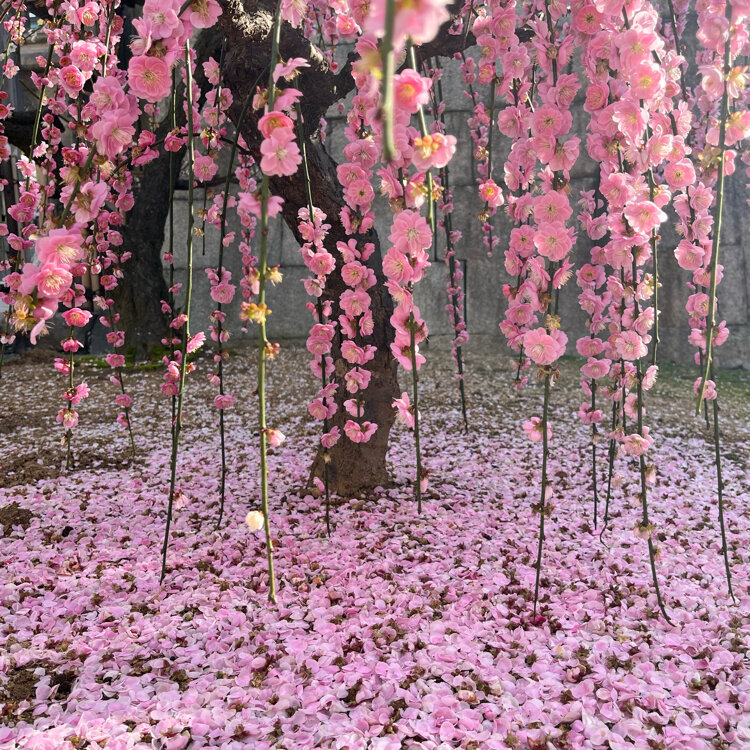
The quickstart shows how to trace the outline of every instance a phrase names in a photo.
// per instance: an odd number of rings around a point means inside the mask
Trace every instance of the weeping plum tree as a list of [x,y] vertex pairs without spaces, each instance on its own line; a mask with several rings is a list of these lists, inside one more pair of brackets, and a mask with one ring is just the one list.
[[[165,225],[171,221],[171,203],[188,147],[185,142],[176,149],[161,148],[153,159],[131,158],[130,165],[141,161],[142,167],[134,169],[132,206],[127,212],[120,248],[123,278],[111,291],[127,347],[144,354],[163,341],[171,323],[162,303],[171,296],[162,272]],[[346,97],[355,87],[352,71],[353,53],[341,70],[310,38],[305,29],[283,23],[278,54],[281,59],[304,58],[310,64],[299,70],[293,84],[303,92],[300,109],[307,157],[307,173],[300,169],[293,174],[273,177],[270,192],[284,199],[281,215],[301,244],[305,243],[298,224],[298,210],[308,205],[308,187],[315,207],[325,213],[331,225],[325,247],[340,259],[337,244],[352,237],[339,216],[347,204],[335,161],[323,143],[323,117],[330,106]],[[390,347],[395,337],[390,319],[394,307],[381,268],[380,240],[372,226],[358,236],[376,248],[368,261],[378,282],[371,291],[371,331],[364,336],[376,352],[367,369],[371,374],[364,396],[361,416],[380,427],[367,442],[338,441],[328,449],[317,452],[312,473],[321,477],[327,472],[332,492],[354,494],[390,482],[385,461],[389,432],[395,416],[391,403],[399,395],[395,359]],[[242,118],[243,104],[250,97],[270,65],[274,2],[222,2],[218,23],[197,35],[195,78],[200,85],[200,102],[213,92],[203,72],[203,64],[225,52],[221,83],[231,92],[232,102],[225,114],[232,128],[239,128],[246,149],[259,161],[262,136],[257,126],[262,112],[254,108]],[[471,33],[462,36],[449,34],[460,7],[449,7],[455,16],[446,18],[436,38],[418,50],[420,63],[433,55],[449,56],[475,42]],[[185,129],[185,108],[177,106],[174,118],[165,115],[154,123],[154,144],[162,145],[175,127]],[[337,308],[340,294],[347,289],[339,262],[329,276],[321,296]],[[53,23],[60,9],[39,3],[29,4],[34,13]],[[343,432],[347,417],[343,387],[337,412],[329,422]],[[342,382],[341,335],[331,341],[334,362],[338,362],[337,379]],[[132,54],[126,44],[118,47],[120,67],[127,67]],[[176,101],[184,101],[184,83],[177,82]],[[132,11],[120,15],[122,8],[114,7],[115,18],[127,20]],[[31,129],[21,131],[27,140]],[[20,134],[13,141],[21,143]]]
[[[589,331],[575,343],[583,364],[581,419],[592,427],[592,473],[605,401],[611,405],[604,532],[609,518],[613,467],[619,454],[634,462],[640,475],[636,531],[646,542],[657,606],[670,619],[659,578],[648,496],[657,475],[644,405],[658,373],[660,255],[669,250],[689,276],[690,343],[696,347],[698,402],[712,401],[720,535],[730,594],[731,572],[724,513],[714,352],[729,334],[717,308],[724,180],[749,153],[742,147],[750,132],[745,69],[736,62],[748,49],[747,4],[718,0],[699,3],[695,86],[686,78],[686,2],[670,0],[663,14],[648,0],[557,0],[378,1],[145,0],[127,33],[118,1],[28,4],[11,0],[2,9],[9,37],[2,82],[18,74],[13,51],[24,43],[30,8],[44,18],[48,49],[30,80],[38,99],[25,154],[12,153],[3,135],[1,158],[15,160],[18,197],[2,230],[6,252],[4,346],[19,331],[38,339],[60,308],[67,333],[54,367],[67,379],[59,412],[69,467],[75,460],[74,431],[89,387],[75,378],[81,330],[92,320],[84,281],[91,284],[112,351],[108,356],[123,426],[132,429],[122,350],[133,322],[143,321],[142,340],[158,335],[167,348],[162,392],[171,399],[171,471],[161,573],[166,574],[171,515],[176,496],[184,397],[196,350],[212,345],[221,452],[221,525],[226,471],[224,413],[236,400],[224,371],[232,325],[226,306],[241,295],[241,321],[256,330],[260,509],[248,514],[248,526],[266,531],[269,598],[276,598],[266,450],[285,440],[266,404],[265,372],[280,346],[269,338],[267,285],[283,282],[281,270],[268,264],[269,222],[284,220],[299,243],[312,322],[307,346],[319,388],[308,407],[322,427],[311,479],[325,496],[327,528],[330,534],[330,493],[350,494],[388,482],[385,457],[391,425],[398,416],[414,431],[414,492],[418,511],[430,478],[420,450],[419,373],[427,327],[413,298],[430,263],[429,251],[442,235],[448,272],[446,303],[451,324],[464,426],[468,425],[461,354],[466,332],[455,252],[461,234],[453,229],[449,170],[457,139],[445,129],[441,57],[457,57],[472,115],[469,119],[477,179],[477,211],[489,255],[501,247],[510,282],[501,288],[508,304],[500,327],[516,357],[514,386],[523,388],[532,373],[543,386],[537,413],[523,424],[527,436],[540,446],[539,523],[534,612],[536,616],[544,558],[545,520],[551,513],[554,488],[549,467],[555,444],[550,405],[568,341],[559,306],[560,292],[575,273]],[[193,254],[209,223],[221,231],[209,275],[213,311],[208,322],[192,318]],[[187,176],[186,283],[174,283],[174,188],[182,167]],[[340,164],[325,148],[322,119],[329,107],[351,94]],[[584,148],[599,170],[596,190],[575,192],[570,178]],[[374,231],[375,189],[387,199],[392,216],[387,241]],[[573,101],[581,90],[588,119],[584,142],[572,129]],[[659,242],[671,209],[681,240],[669,249]],[[233,281],[223,253],[232,246],[242,257],[242,277]],[[583,233],[591,240],[588,261],[575,266],[572,250]],[[514,224],[508,236],[498,236],[491,220],[502,209]],[[501,135],[511,144],[501,169],[496,151]],[[194,190],[202,185],[219,188],[198,203]],[[227,175],[218,175],[221,150],[229,151]],[[239,218],[240,232],[228,231],[229,212]],[[400,366],[408,386],[400,395],[396,374]],[[11,125],[12,109],[3,103],[0,116]],[[598,492],[594,483],[593,514],[597,526]],[[168,250],[159,258],[165,230]]]

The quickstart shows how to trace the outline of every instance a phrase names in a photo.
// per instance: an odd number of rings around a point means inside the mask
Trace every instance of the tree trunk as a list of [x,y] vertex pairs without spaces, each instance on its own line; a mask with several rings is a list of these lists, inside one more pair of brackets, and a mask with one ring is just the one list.
[[[394,341],[394,331],[390,323],[393,307],[392,300],[385,287],[379,238],[373,230],[365,235],[357,235],[358,243],[373,242],[375,249],[366,264],[374,270],[377,282],[370,290],[374,326],[372,335],[363,338],[358,344],[370,344],[376,346],[376,354],[367,367],[372,374],[369,386],[362,394],[365,404],[363,418],[379,426],[368,443],[354,443],[343,434],[343,426],[349,417],[342,403],[351,395],[346,391],[343,378],[349,367],[341,356],[340,347],[343,339],[339,330],[333,341],[334,377],[339,386],[337,393],[338,410],[328,425],[338,425],[343,436],[330,451],[329,480],[331,490],[341,495],[351,495],[391,483],[386,464],[389,433],[396,417],[392,402],[400,393],[397,378],[397,364],[389,346]],[[337,319],[341,311],[337,303],[341,293],[348,288],[339,274],[343,264],[335,243],[350,239],[339,219],[340,210],[345,205],[341,186],[337,178],[336,163],[327,152],[317,133],[307,139],[307,154],[314,206],[324,212],[331,226],[325,246],[337,259],[336,269],[328,277],[323,299],[330,299],[333,305],[332,319]],[[271,181],[274,191],[284,196],[283,216],[301,244],[302,240],[297,233],[297,210],[308,205],[304,179],[294,179],[276,178]],[[319,450],[313,469],[317,476],[323,477],[323,454]]]
[[168,295],[162,264],[162,249],[165,232],[165,224],[169,211],[169,188],[178,175],[180,154],[175,154],[175,166],[171,175],[169,168],[169,154],[163,154],[145,167],[137,188],[134,192],[135,204],[128,214],[124,229],[121,250],[131,252],[131,258],[123,265],[124,277],[112,295],[115,301],[115,309],[120,315],[119,328],[126,332],[126,346],[130,349],[135,348],[138,358],[147,356],[152,348],[160,343],[167,333],[167,318],[161,308],[161,300],[166,300]]
[[[163,272],[162,253],[165,236],[165,229],[170,207],[170,189],[176,185],[185,153],[185,147],[172,154],[162,149],[158,157],[144,166],[142,174],[134,191],[134,206],[126,215],[121,251],[129,251],[132,258],[123,266],[124,277],[113,293],[115,309],[120,315],[119,328],[126,332],[126,345],[129,350],[135,348],[138,357],[148,356],[153,348],[159,344],[168,332],[168,320],[161,308],[161,301],[167,299],[168,291]],[[218,57],[221,44],[221,36],[217,29],[201,32],[196,45],[196,80],[204,97],[210,86],[203,75],[202,63],[212,56]],[[178,128],[185,124],[186,116],[183,108],[184,88],[181,82],[177,88],[177,103],[176,119]],[[162,120],[155,134],[157,143],[162,142],[172,129],[170,114]],[[170,155],[173,166],[170,171]]]
[[[376,232],[372,231],[365,235],[357,235],[358,243],[372,242],[376,247],[367,264],[375,271],[378,283],[370,290],[375,331],[361,342],[377,347],[375,358],[367,365],[372,374],[370,384],[362,395],[366,405],[362,417],[377,424],[378,428],[369,442],[356,444],[343,435],[343,426],[348,417],[342,403],[349,395],[344,388],[343,377],[347,367],[340,353],[341,335],[335,336],[333,353],[339,410],[329,424],[339,426],[343,436],[330,451],[329,478],[331,491],[344,495],[351,495],[390,483],[385,461],[390,430],[395,418],[392,402],[399,394],[395,360],[389,348],[395,334],[389,322],[394,305],[385,287],[379,242]],[[339,218],[344,202],[342,189],[336,174],[336,164],[325,148],[320,138],[319,123],[328,107],[345,93],[338,85],[352,87],[351,76],[338,77],[329,71],[327,63],[318,50],[296,30],[285,24],[281,40],[280,54],[282,58],[305,57],[312,65],[304,69],[295,85],[305,92],[301,105],[304,121],[310,131],[306,141],[313,205],[324,212],[331,227],[325,245],[337,260],[337,268],[328,278],[324,298],[333,301],[333,320],[341,313],[337,301],[345,286],[340,274],[342,261],[335,244],[349,239]],[[223,77],[233,96],[231,115],[236,123],[245,98],[253,93],[256,80],[262,76],[259,86],[267,85],[270,38],[273,21],[272,4],[248,3],[246,12],[239,0],[223,0],[220,21],[228,43]],[[297,227],[299,209],[308,205],[304,174],[301,168],[292,178],[271,178],[271,191],[284,198],[283,217],[301,245]],[[257,126],[257,112],[243,121],[241,131],[246,143],[258,160],[260,141]],[[323,473],[323,459],[319,450],[313,469],[320,477]]]

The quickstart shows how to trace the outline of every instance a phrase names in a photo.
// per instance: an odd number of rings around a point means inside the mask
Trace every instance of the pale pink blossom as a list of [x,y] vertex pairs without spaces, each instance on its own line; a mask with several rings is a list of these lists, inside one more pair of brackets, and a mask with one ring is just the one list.
[[226,394],[217,394],[214,398],[214,407],[220,410],[226,409],[232,406],[236,400],[233,394],[224,393]]
[[648,348],[644,342],[642,337],[634,330],[621,332],[617,337],[615,345],[618,352],[622,359],[629,361],[634,361],[646,356],[648,352]]
[[650,235],[652,231],[656,230],[667,218],[666,214],[652,201],[642,200],[625,206],[624,210],[624,214],[631,228],[635,231],[646,235]]
[[72,308],[62,313],[62,316],[66,323],[68,325],[72,327],[83,327],[89,322],[92,316],[92,312],[78,308]]
[[131,92],[140,98],[155,103],[160,101],[167,96],[171,87],[171,79],[170,68],[166,61],[158,57],[139,55],[131,59],[128,69],[128,81]]
[[368,442],[377,429],[377,424],[365,420],[361,424],[351,419],[344,424],[344,431],[346,435],[352,442],[359,443]]
[[97,152],[105,156],[109,159],[113,159],[131,145],[135,135],[135,129],[132,118],[129,113],[117,110],[104,117],[92,126],[92,135],[96,143]]
[[285,436],[280,430],[272,429],[265,429],[265,434],[269,445],[273,447],[279,447],[285,440]]
[[192,0],[188,7],[190,12],[188,18],[191,25],[195,28],[211,28],[216,22],[221,14],[221,8],[216,0]]
[[[523,429],[529,439],[533,442],[542,442],[544,435],[542,418],[537,417],[533,417],[529,420],[524,422]],[[550,440],[552,436],[551,424],[547,423],[547,440]]]
[[65,429],[69,430],[75,428],[78,424],[78,414],[75,410],[68,408],[61,408],[56,417],[56,421],[61,424]]
[[42,237],[37,240],[36,251],[39,261],[43,264],[56,262],[62,265],[68,266],[81,259],[83,254],[82,245],[82,238],[80,232],[63,229],[52,229],[46,237]]
[[562,221],[553,221],[551,222],[544,222],[539,225],[534,236],[534,243],[539,253],[543,256],[553,261],[560,261],[569,253],[572,248],[572,241],[566,227]]
[[410,114],[415,114],[421,106],[429,104],[429,93],[432,83],[430,79],[421,77],[415,70],[409,68],[402,73],[395,75],[393,81],[395,105]]
[[289,138],[285,129],[278,129],[273,131],[270,137],[262,141],[260,149],[262,155],[260,165],[262,171],[269,176],[289,176],[294,174],[302,161],[299,148],[294,140]]
[[409,429],[414,429],[415,421],[415,415],[409,399],[408,393],[402,392],[401,397],[393,401],[393,406],[397,411],[397,418],[405,424]]
[[649,429],[646,425],[643,429],[643,434],[633,433],[625,437],[623,443],[623,449],[628,455],[635,456],[640,456],[647,452],[653,444],[653,439],[649,434]]
[[425,218],[415,211],[405,209],[395,216],[389,238],[395,249],[408,254],[415,254],[430,247],[432,243],[432,233]]
[[609,372],[611,364],[611,360],[607,359],[596,359],[592,357],[588,359],[587,363],[581,368],[583,374],[592,379],[599,379],[605,377]]
[[537,364],[542,366],[546,366],[551,364],[559,358],[563,353],[558,342],[543,328],[537,328],[526,332],[523,337],[524,348],[529,357]]

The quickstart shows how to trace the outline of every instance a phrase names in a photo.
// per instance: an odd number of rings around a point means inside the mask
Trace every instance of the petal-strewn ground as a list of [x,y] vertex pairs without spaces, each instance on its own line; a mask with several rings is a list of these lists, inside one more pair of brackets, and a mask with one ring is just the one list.
[[[691,414],[693,372],[669,367],[649,395],[647,421],[655,438],[656,486],[650,489],[660,579],[674,627],[658,616],[645,543],[633,530],[641,514],[635,465],[617,458],[610,529],[600,538],[602,507],[594,531],[590,433],[579,421],[576,366],[568,362],[553,396],[552,485],[555,509],[547,523],[539,619],[532,616],[541,448],[525,438],[522,421],[540,414],[541,389],[513,392],[503,355],[481,344],[469,350],[470,433],[463,435],[449,353],[431,350],[422,380],[423,444],[431,485],[418,517],[409,481],[413,474],[413,434],[397,426],[389,456],[396,485],[367,497],[336,501],[332,538],[326,536],[320,499],[294,490],[305,483],[318,425],[307,416],[304,399],[316,390],[302,350],[289,349],[271,368],[270,425],[282,429],[288,440],[270,458],[270,482],[279,602],[270,607],[262,534],[251,534],[242,521],[258,503],[252,364],[241,352],[228,371],[238,404],[227,412],[230,490],[223,527],[217,531],[218,436],[206,361],[190,376],[179,485],[166,582],[158,584],[168,484],[168,401],[158,393],[161,370],[128,373],[128,387],[134,395],[139,457],[131,463],[106,370],[89,363],[80,372],[92,388],[73,441],[78,469],[61,470],[60,428],[53,425],[63,384],[46,362],[11,362],[2,373],[3,409],[0,421],[0,684],[0,748],[10,748],[395,748],[750,748],[750,483],[748,475],[749,378],[727,372],[722,394],[729,544],[738,603],[728,599],[720,546],[712,450],[702,421]],[[599,445],[599,488],[602,502],[606,467],[604,443]]]

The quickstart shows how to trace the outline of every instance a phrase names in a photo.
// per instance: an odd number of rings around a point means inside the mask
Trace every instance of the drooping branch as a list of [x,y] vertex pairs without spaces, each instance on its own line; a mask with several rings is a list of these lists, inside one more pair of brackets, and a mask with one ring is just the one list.
[[[351,494],[367,487],[371,488],[388,482],[385,460],[389,432],[394,420],[392,401],[398,394],[395,361],[389,348],[394,336],[389,321],[393,305],[383,285],[378,239],[374,231],[360,238],[375,245],[376,249],[369,261],[380,281],[372,291],[373,334],[366,341],[377,347],[377,354],[370,366],[372,373],[370,385],[364,395],[366,403],[365,418],[380,425],[369,443],[356,444],[342,438],[330,452],[331,458],[329,474],[332,490],[342,494]],[[313,205],[326,214],[331,227],[326,243],[327,249],[340,259],[335,243],[349,239],[338,216],[345,204],[341,187],[336,174],[336,164],[324,147],[319,133],[313,133],[306,142]],[[290,178],[277,177],[271,179],[271,191],[284,197],[283,218],[301,245],[303,241],[298,232],[298,210],[308,205],[304,178],[301,172]],[[262,69],[248,67],[253,57],[252,47],[247,48],[248,56],[230,43],[225,68],[225,82],[232,92],[235,102],[242,102],[247,95],[247,88]],[[337,300],[346,287],[338,271],[330,275],[325,297],[334,303],[334,318],[338,315]],[[256,118],[243,122],[241,129],[243,136],[253,152],[258,155]],[[333,354],[337,368],[335,377],[341,382],[346,368],[336,345]],[[340,408],[332,423],[342,430],[346,415],[344,408]],[[322,457],[318,456],[316,471],[323,474]],[[233,119],[239,117],[239,108],[229,111]],[[342,401],[346,392],[343,386],[338,390]],[[266,60],[260,56],[256,65],[266,65]]]

